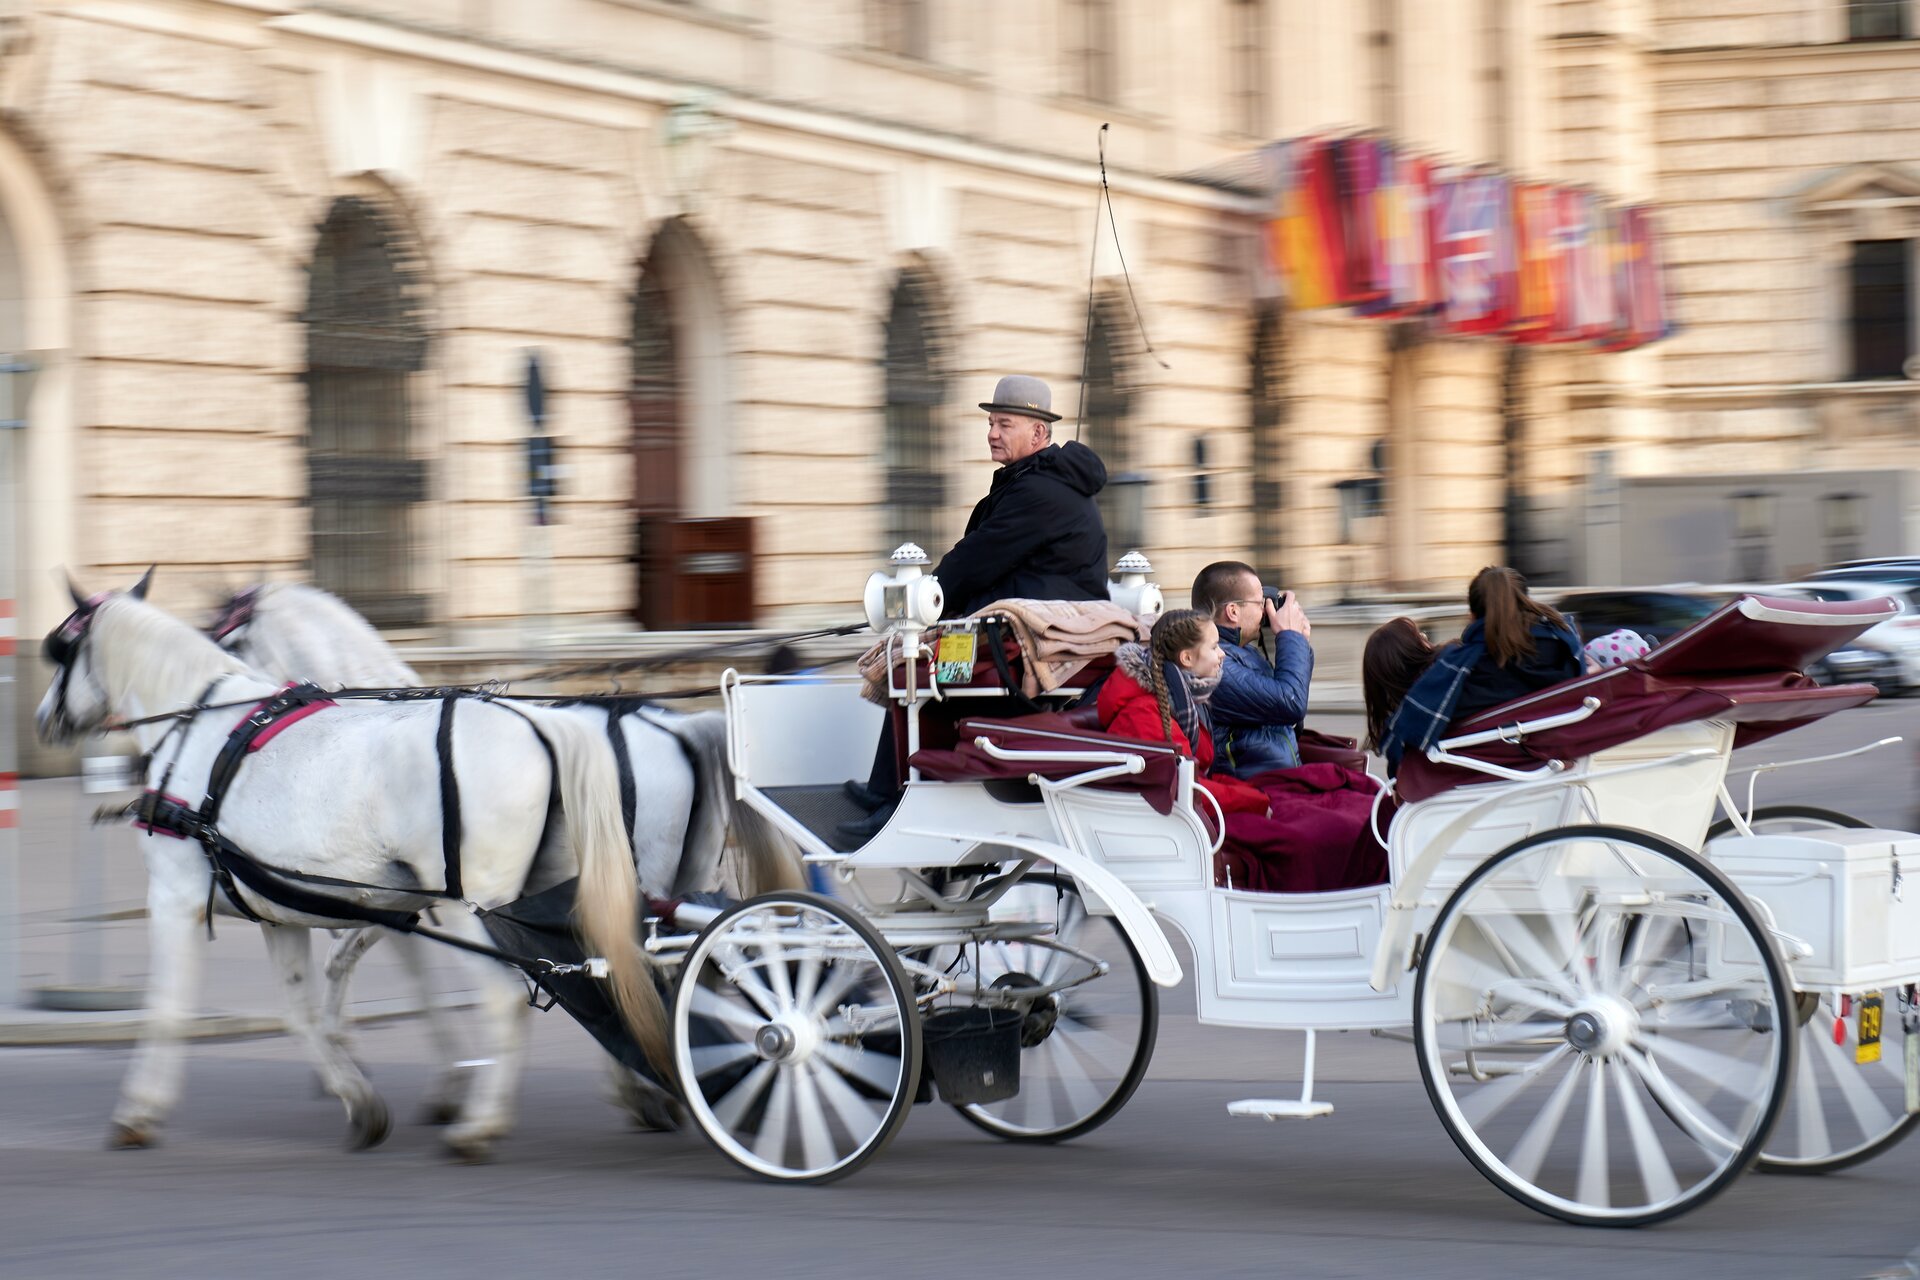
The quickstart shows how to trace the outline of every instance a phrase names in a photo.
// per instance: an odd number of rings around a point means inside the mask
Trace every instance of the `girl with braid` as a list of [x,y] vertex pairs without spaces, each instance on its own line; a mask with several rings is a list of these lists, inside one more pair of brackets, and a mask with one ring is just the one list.
[[1217,628],[1209,615],[1195,610],[1170,610],[1157,619],[1147,643],[1124,645],[1116,653],[1116,668],[1101,687],[1098,703],[1101,726],[1116,736],[1169,744],[1196,763],[1197,780],[1227,812],[1266,814],[1270,805],[1264,792],[1228,776],[1207,777],[1215,759],[1208,698],[1219,677],[1223,660]]

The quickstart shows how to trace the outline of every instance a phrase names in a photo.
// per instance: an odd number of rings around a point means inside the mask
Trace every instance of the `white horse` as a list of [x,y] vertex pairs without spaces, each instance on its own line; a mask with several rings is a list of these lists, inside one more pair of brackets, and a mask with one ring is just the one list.
[[[579,717],[476,700],[457,704],[451,736],[463,831],[460,854],[465,899],[489,908],[579,875],[575,914],[587,946],[609,962],[609,997],[650,1063],[669,1069],[667,1019],[636,931],[640,889],[623,831],[614,753]],[[432,903],[419,892],[444,880],[438,705],[349,700],[324,710],[246,758],[225,797],[219,832],[263,866],[369,885],[363,890],[323,889],[369,907],[414,911]],[[146,1027],[113,1115],[112,1145],[149,1146],[178,1097],[183,1071],[181,1032],[196,1002],[200,937],[209,908],[237,914],[230,891],[262,922],[267,949],[289,996],[290,1027],[304,1041],[324,1086],[346,1106],[354,1146],[377,1144],[388,1131],[387,1110],[349,1056],[323,1034],[313,1007],[309,929],[360,923],[290,911],[247,887],[217,888],[208,856],[196,842],[150,833],[144,842],[148,866],[152,990]],[[144,600],[151,570],[131,591],[88,598],[74,590],[76,610],[45,642],[55,676],[35,715],[42,739],[64,743],[109,725],[206,705],[267,701],[282,686]],[[458,1155],[481,1159],[510,1127],[526,1034],[524,989],[513,971],[489,961],[476,967],[483,985],[490,1066],[478,1072],[445,1142]],[[147,787],[186,797],[205,794],[218,755],[239,715],[224,706],[132,728],[150,762]],[[480,922],[462,912],[441,912],[456,930],[478,941]],[[549,799],[557,782],[562,819],[548,829]]]
[[[798,849],[753,810],[735,805],[726,758],[725,719],[717,713],[682,715],[635,701],[565,704],[555,712],[583,717],[601,735],[619,726],[633,779],[647,779],[649,804],[633,806],[629,834],[637,867],[650,884],[671,879],[676,894],[720,888],[721,873],[740,896],[805,885]],[[410,687],[420,684],[418,676],[366,620],[336,596],[309,584],[266,584],[243,587],[219,607],[208,631],[222,646],[272,676],[334,688]],[[609,1057],[613,1099],[643,1128],[672,1128],[677,1107],[671,1096]],[[338,1039],[344,1032],[344,1005],[352,968],[387,931],[364,928],[338,941],[327,960],[326,1030]],[[403,959],[419,986],[436,1047],[449,1065],[460,1061],[456,1038],[424,986],[424,940],[392,934],[404,946]],[[428,1103],[430,1118],[442,1118],[458,1094],[458,1070],[449,1070]],[[722,866],[723,849],[736,854]]]

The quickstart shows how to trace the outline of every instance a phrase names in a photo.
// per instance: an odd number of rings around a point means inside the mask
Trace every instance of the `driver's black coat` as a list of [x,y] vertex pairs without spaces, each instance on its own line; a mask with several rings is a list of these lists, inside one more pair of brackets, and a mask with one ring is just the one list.
[[1106,468],[1098,455],[1078,441],[1048,447],[995,471],[989,492],[973,509],[964,535],[934,569],[946,596],[945,617],[963,617],[1001,599],[1098,600],[1107,598],[1107,538],[1095,497],[1106,484]]

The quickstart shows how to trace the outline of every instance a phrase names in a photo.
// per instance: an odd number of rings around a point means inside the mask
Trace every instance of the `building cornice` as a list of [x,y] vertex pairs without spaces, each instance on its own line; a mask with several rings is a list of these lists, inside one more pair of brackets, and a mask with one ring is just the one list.
[[1837,64],[1834,69],[1850,72],[1865,70],[1920,70],[1920,40],[1909,41],[1835,42],[1796,44],[1724,46],[1689,48],[1656,48],[1651,51],[1660,68],[1679,72],[1697,68],[1705,75],[1725,75],[1725,64],[1760,61],[1783,63],[1814,62],[1827,58]]
[[[1100,168],[1085,159],[1020,148],[959,135],[914,129],[860,115],[751,95],[723,85],[697,82],[545,52],[536,53],[391,23],[335,13],[306,12],[271,18],[265,25],[279,34],[662,107],[685,101],[691,91],[713,96],[706,105],[712,114],[750,125],[989,170],[1005,175],[1084,188],[1099,182]],[[1258,217],[1269,210],[1269,201],[1109,165],[1106,173],[1114,191],[1184,206]]]
[[1646,406],[1680,410],[1758,408],[1805,405],[1827,400],[1897,400],[1920,399],[1920,382],[1892,379],[1876,381],[1818,382],[1708,386],[1626,386],[1603,384],[1578,385],[1568,389],[1569,402],[1576,408]]

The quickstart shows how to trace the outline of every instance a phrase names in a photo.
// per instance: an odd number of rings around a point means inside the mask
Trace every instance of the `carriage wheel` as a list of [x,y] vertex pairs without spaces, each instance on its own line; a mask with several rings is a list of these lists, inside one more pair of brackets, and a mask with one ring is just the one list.
[[1452,894],[1435,920],[1421,959],[1414,996],[1416,1049],[1426,1088],[1450,1136],[1482,1173],[1516,1199],[1546,1214],[1586,1225],[1642,1225],[1675,1216],[1712,1198],[1756,1158],[1781,1108],[1792,1075],[1794,1040],[1774,1029],[1794,1025],[1794,995],[1774,941],[1737,887],[1702,858],[1656,836],[1620,827],[1575,825],[1528,836],[1482,864]]
[[[1051,873],[1030,873],[994,904],[991,920],[1054,923],[1053,939],[1107,964],[1106,974],[1033,1003],[1023,1024],[1019,1093],[1005,1101],[957,1107],[963,1119],[995,1135],[1016,1142],[1062,1142],[1105,1124],[1127,1102],[1145,1075],[1157,1038],[1158,993],[1135,946],[1111,916],[1092,915],[1073,880]],[[973,952],[982,985],[1004,988],[1055,983],[1091,973],[1094,966],[1079,957],[1021,941],[983,943]]]
[[884,937],[847,908],[812,894],[782,891],[742,902],[708,924],[686,956],[674,1000],[673,1024],[676,1071],[690,1113],[706,1137],[727,1157],[762,1177],[789,1182],[827,1182],[852,1173],[884,1149],[904,1124],[920,1076],[921,1030],[912,991]]
[[[1838,1011],[1826,1003],[1812,1010],[1798,1034],[1798,1068],[1784,1110],[1756,1166],[1766,1172],[1809,1174],[1832,1172],[1871,1159],[1907,1136],[1920,1118],[1905,1111],[1904,1067],[1905,1031],[1891,991],[1887,992],[1880,1061],[1861,1065],[1856,1060],[1858,1018],[1844,1020],[1841,1044],[1832,1035]],[[1749,824],[1757,834],[1870,827],[1870,823],[1839,812],[1811,806],[1783,805],[1756,808]],[[1709,841],[1736,831],[1731,819],[1721,820],[1708,833]]]

